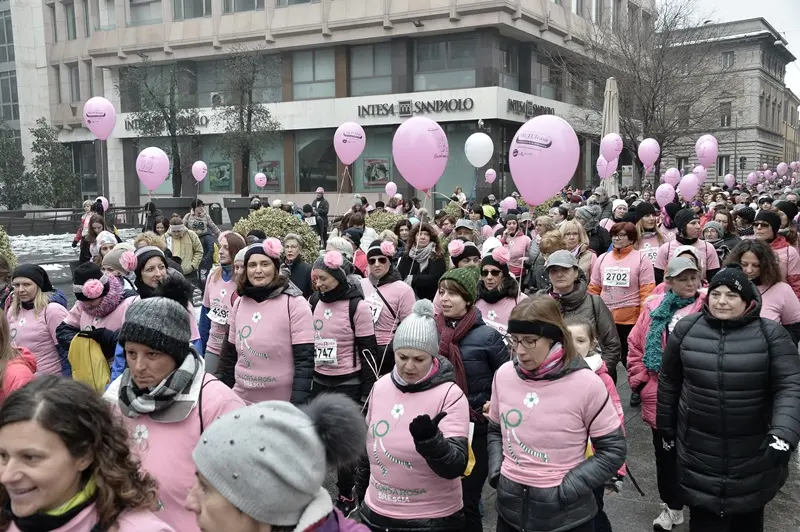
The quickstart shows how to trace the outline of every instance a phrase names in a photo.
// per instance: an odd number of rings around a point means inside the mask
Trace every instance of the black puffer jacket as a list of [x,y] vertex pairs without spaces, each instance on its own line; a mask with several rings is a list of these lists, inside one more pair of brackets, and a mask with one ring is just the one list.
[[[489,467],[489,484],[497,488],[498,514],[517,529],[525,531],[567,531],[591,520],[598,511],[593,491],[602,486],[615,474],[625,461],[627,446],[622,427],[618,427],[607,435],[592,438],[594,455],[573,468],[564,476],[560,485],[548,488],[538,488],[519,484],[500,474],[504,454],[504,441],[500,425],[490,421],[488,437]],[[591,371],[583,359],[576,359],[572,364],[555,374],[548,376],[545,380],[557,380],[575,371]],[[523,380],[529,379],[515,362],[516,374]],[[602,408],[614,408],[608,396]],[[591,428],[586,427],[586,439]],[[576,408],[565,404],[565,409]]]
[[749,512],[761,508],[774,497],[787,478],[787,467],[777,468],[765,455],[767,435],[775,435],[796,448],[800,435],[800,359],[797,348],[784,328],[772,320],[759,318],[761,303],[759,297],[741,318],[722,321],[714,318],[706,306],[702,312],[679,321],[669,338],[665,349],[659,374],[657,405],[657,426],[666,439],[676,439],[680,489],[687,503],[718,515]]
[[[414,519],[412,514],[408,519],[394,519],[373,512],[363,501],[370,478],[370,464],[368,455],[362,455],[356,473],[356,494],[361,505],[360,511],[363,522],[373,530],[420,531],[461,530],[464,525],[464,515],[462,509],[449,516],[439,518]],[[448,387],[443,403],[434,395],[435,403],[425,410],[416,412],[404,412],[409,419],[425,414],[433,418],[441,411],[453,412],[455,408],[466,408],[463,402],[463,393],[455,383],[455,372],[451,364],[444,357],[437,356],[439,370],[427,380],[413,384],[400,384],[392,374],[383,376],[375,386],[378,389],[393,386],[402,393],[423,394],[440,386]],[[445,437],[440,429],[433,438],[421,441],[414,440],[415,451],[424,459],[429,469],[439,477],[452,480],[459,479],[466,469],[468,458],[468,439],[464,437]],[[407,473],[407,477],[403,481],[404,485],[418,485],[422,480],[414,481],[414,472],[420,469],[415,463],[414,469]],[[376,419],[367,419],[368,424],[376,423],[381,417],[376,415]],[[384,482],[380,477],[376,482]]]
[[289,270],[291,282],[301,291],[304,298],[308,299],[311,295],[313,291],[311,280],[311,265],[299,258],[291,264],[283,264]]

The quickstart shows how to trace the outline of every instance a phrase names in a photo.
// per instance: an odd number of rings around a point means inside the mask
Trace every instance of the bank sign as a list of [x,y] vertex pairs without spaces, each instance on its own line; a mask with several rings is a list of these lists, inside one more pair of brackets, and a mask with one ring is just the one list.
[[454,113],[467,111],[471,111],[474,107],[474,100],[468,97],[466,98],[456,98],[424,101],[402,100],[395,103],[383,103],[358,106],[358,117],[390,116],[409,117],[415,115],[419,115],[439,113]]
[[514,114],[522,115],[528,118],[535,116],[545,115],[549,114],[556,115],[554,108],[534,104],[534,102],[530,100],[526,101],[511,99],[507,99],[507,111]]

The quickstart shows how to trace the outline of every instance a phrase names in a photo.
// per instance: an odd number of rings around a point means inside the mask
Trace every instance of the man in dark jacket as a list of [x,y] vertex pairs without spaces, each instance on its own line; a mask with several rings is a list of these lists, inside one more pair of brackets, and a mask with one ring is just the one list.
[[800,361],[796,345],[783,327],[772,320],[760,318],[761,304],[760,294],[737,264],[719,270],[708,287],[708,301],[701,314],[688,316],[678,322],[670,335],[662,357],[658,384],[657,429],[661,433],[665,450],[676,449],[679,489],[690,509],[692,530],[722,532],[736,531],[763,532],[764,507],[776,494],[787,479],[789,460],[800,439]]
[[284,238],[284,243],[285,259],[282,268],[288,271],[291,282],[296,285],[303,294],[304,298],[308,299],[313,291],[311,280],[311,266],[303,261],[302,257],[303,239],[300,235],[289,233]]
[[322,249],[326,247],[327,238],[328,218],[330,206],[328,200],[324,198],[324,190],[321,186],[316,189],[316,198],[311,204],[317,216],[321,218],[323,223],[321,239],[322,237]]
[[599,207],[601,208],[600,219],[612,218],[613,212],[613,203],[609,199],[608,192],[602,186],[598,186],[594,191],[594,194],[597,198]]
[[586,231],[589,238],[589,248],[593,250],[598,256],[608,251],[611,243],[611,238],[609,232],[604,228],[599,225],[602,214],[602,209],[597,205],[586,205],[575,210],[575,219],[580,222]]

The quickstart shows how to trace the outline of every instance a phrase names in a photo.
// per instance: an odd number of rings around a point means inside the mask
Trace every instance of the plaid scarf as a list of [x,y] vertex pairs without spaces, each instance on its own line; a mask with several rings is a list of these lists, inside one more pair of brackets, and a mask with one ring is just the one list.
[[135,418],[141,415],[146,415],[165,410],[177,403],[191,403],[190,408],[196,400],[189,393],[193,383],[202,365],[192,349],[179,367],[153,388],[139,389],[132,380],[130,368],[125,369],[120,379],[119,398],[118,404],[122,413],[127,417]]

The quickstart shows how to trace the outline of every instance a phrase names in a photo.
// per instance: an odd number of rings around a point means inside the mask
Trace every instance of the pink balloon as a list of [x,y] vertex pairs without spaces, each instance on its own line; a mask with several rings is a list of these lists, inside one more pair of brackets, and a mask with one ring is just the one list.
[[751,185],[757,184],[758,180],[758,176],[756,173],[752,172],[748,174],[747,179],[747,183]]
[[394,135],[392,150],[395,164],[406,181],[416,189],[424,192],[433,188],[445,170],[449,155],[449,147],[446,135],[440,126],[434,121],[428,118],[420,116],[414,116],[401,124]]
[[681,177],[679,169],[673,167],[667,170],[664,175],[664,182],[669,184],[673,186],[673,187],[677,186],[680,181]]
[[765,170],[764,173],[764,177],[769,180],[771,180],[775,178],[775,177],[772,171],[770,170]]
[[795,161],[794,161],[790,163],[789,166],[792,171],[796,171],[798,167],[798,163]]
[[707,171],[705,167],[701,166],[696,166],[698,167],[695,167],[692,173],[698,177],[699,183],[700,184],[701,184],[706,180],[707,176]]
[[388,182],[385,187],[385,192],[389,198],[394,197],[397,193],[397,187],[396,183],[392,182]]
[[789,167],[786,162],[782,162],[777,165],[777,171],[778,175],[782,177],[785,176],[789,168]]
[[141,182],[151,193],[161,185],[166,179],[170,170],[170,162],[169,158],[165,152],[159,148],[155,147],[148,147],[141,151],[137,158],[136,165],[137,174]]
[[709,134],[705,134],[698,138],[695,145],[696,152],[698,151],[702,144],[707,143],[711,143],[715,149],[718,147],[718,141],[713,135]]
[[638,150],[638,155],[643,164],[646,168],[652,167],[658,159],[660,154],[660,148],[659,144],[655,139],[647,138],[640,143]]
[[697,175],[693,173],[692,174],[688,174],[683,177],[680,182],[679,188],[684,201],[688,201],[694,198],[698,191],[700,186],[700,183]]
[[492,183],[496,180],[497,174],[496,176],[496,171],[493,169],[489,169],[485,172],[485,176],[486,182],[487,182],[491,184]]
[[796,179],[798,176],[797,172],[793,172],[792,175],[792,179]]
[[265,174],[261,172],[259,172],[255,174],[254,179],[255,184],[260,188],[262,188],[266,186],[268,180]]
[[617,168],[618,164],[618,159],[615,159],[609,162],[606,161],[604,157],[600,155],[597,160],[596,165],[599,177],[604,180],[608,178],[613,175]]
[[109,202],[107,198],[103,196],[99,196],[95,201],[100,200],[103,208],[103,211],[105,212],[107,211],[109,206]]
[[334,148],[339,158],[343,164],[348,165],[352,164],[361,154],[365,148],[366,138],[365,132],[361,126],[354,122],[346,122],[337,128],[334,137]]
[[603,158],[607,161],[611,161],[618,158],[623,149],[623,142],[619,134],[615,133],[609,133],[601,139],[600,147],[600,151]]
[[735,184],[735,178],[732,174],[728,174],[726,175],[725,175],[723,180],[726,186],[730,188],[732,188]]
[[764,178],[765,176],[764,172],[762,171],[757,171],[756,174],[759,180]]
[[757,186],[757,191],[759,192],[763,192],[764,190],[764,185],[759,183]]
[[99,140],[107,140],[113,131],[116,123],[116,112],[112,104],[106,99],[102,97],[92,97],[84,104],[83,113],[83,119],[86,126]]
[[507,211],[511,209],[516,209],[518,206],[517,201],[512,197],[506,197],[505,199],[501,201],[500,206]]
[[716,141],[705,140],[705,141],[696,146],[696,154],[701,165],[705,167],[709,167],[717,162],[718,148]]
[[192,166],[191,172],[194,178],[198,183],[202,181],[208,174],[208,169],[206,163],[202,161],[196,161]]
[[530,205],[538,205],[552,197],[562,189],[573,176],[578,166],[580,147],[578,139],[572,127],[562,118],[552,115],[540,115],[523,124],[514,137],[509,150],[509,164],[513,180],[525,201]]
[[660,206],[664,206],[673,201],[675,197],[675,189],[671,184],[667,183],[663,183],[656,189],[655,196],[657,201]]

